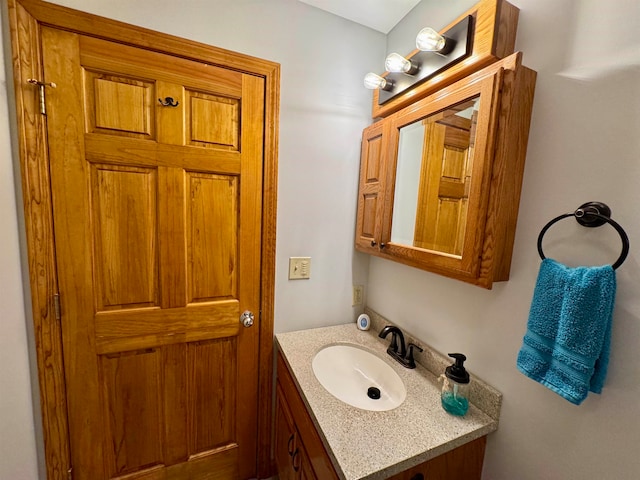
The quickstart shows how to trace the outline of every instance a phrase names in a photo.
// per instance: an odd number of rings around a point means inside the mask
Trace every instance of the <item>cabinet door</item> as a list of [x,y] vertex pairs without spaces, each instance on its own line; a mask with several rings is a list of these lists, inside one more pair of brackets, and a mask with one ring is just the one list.
[[[296,458],[295,465],[301,466],[300,475],[323,480],[339,480],[328,454],[300,395],[296,387],[292,376],[281,354],[277,354],[277,380],[278,394],[277,401],[278,405],[287,406],[283,410],[287,412],[295,428],[296,436],[293,441],[292,452],[298,447],[303,454],[299,453],[295,456],[304,455],[300,459]],[[285,449],[277,442],[275,446],[284,452],[289,452]],[[284,432],[280,443],[287,442],[288,438],[284,438]],[[315,476],[309,476],[312,468]],[[304,468],[305,463],[311,467]],[[281,479],[291,477],[283,477],[281,473]],[[277,424],[276,429],[281,430]],[[305,461],[299,463],[304,457]],[[285,455],[281,454],[284,460]]]
[[290,411],[278,382],[276,389],[276,412],[275,435],[275,458],[278,474],[280,480],[293,480],[297,476],[293,466],[293,455],[295,451],[297,439],[295,426]]
[[385,169],[383,152],[385,148],[383,141],[386,137],[384,131],[387,127],[387,122],[379,122],[365,129],[362,138],[359,195],[358,199],[356,233],[356,245],[362,250],[378,251],[380,242],[383,210]]
[[300,455],[299,468],[300,480],[317,480],[315,473],[312,468],[308,455],[302,444],[300,444]]

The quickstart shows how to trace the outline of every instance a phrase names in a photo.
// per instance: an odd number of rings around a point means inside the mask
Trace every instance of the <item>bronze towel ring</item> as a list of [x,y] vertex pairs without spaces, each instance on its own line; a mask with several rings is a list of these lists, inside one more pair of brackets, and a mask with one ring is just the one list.
[[538,237],[537,244],[538,253],[543,260],[546,258],[542,249],[542,239],[547,230],[554,224],[562,219],[573,216],[577,222],[586,227],[597,227],[607,223],[616,229],[622,240],[622,251],[620,256],[612,266],[615,271],[625,260],[628,254],[629,248],[629,240],[627,235],[623,228],[616,222],[610,218],[611,210],[606,204],[599,202],[587,202],[573,212],[560,215],[547,223],[542,229]]

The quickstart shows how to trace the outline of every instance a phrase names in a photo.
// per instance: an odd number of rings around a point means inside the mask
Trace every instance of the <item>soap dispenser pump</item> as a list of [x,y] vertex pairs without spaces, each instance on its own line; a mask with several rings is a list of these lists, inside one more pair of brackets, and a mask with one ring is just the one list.
[[469,392],[470,376],[464,367],[465,355],[460,353],[452,353],[448,355],[455,359],[455,363],[445,369],[444,380],[441,396],[441,403],[444,410],[453,415],[462,416],[466,414],[469,406]]

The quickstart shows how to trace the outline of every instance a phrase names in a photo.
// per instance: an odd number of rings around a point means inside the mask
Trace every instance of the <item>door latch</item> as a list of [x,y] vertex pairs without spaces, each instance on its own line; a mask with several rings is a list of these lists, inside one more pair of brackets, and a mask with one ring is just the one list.
[[248,327],[247,328],[252,326],[254,322],[254,315],[251,311],[247,310],[248,311],[243,312],[240,318],[240,322],[242,323],[244,327]]

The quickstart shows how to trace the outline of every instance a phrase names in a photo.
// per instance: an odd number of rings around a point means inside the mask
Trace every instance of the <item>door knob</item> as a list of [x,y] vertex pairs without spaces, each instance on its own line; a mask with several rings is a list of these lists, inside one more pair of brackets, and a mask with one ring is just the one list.
[[254,315],[251,311],[247,310],[245,311],[244,311],[240,317],[240,321],[243,325],[243,326],[248,328],[252,326],[254,322]]

